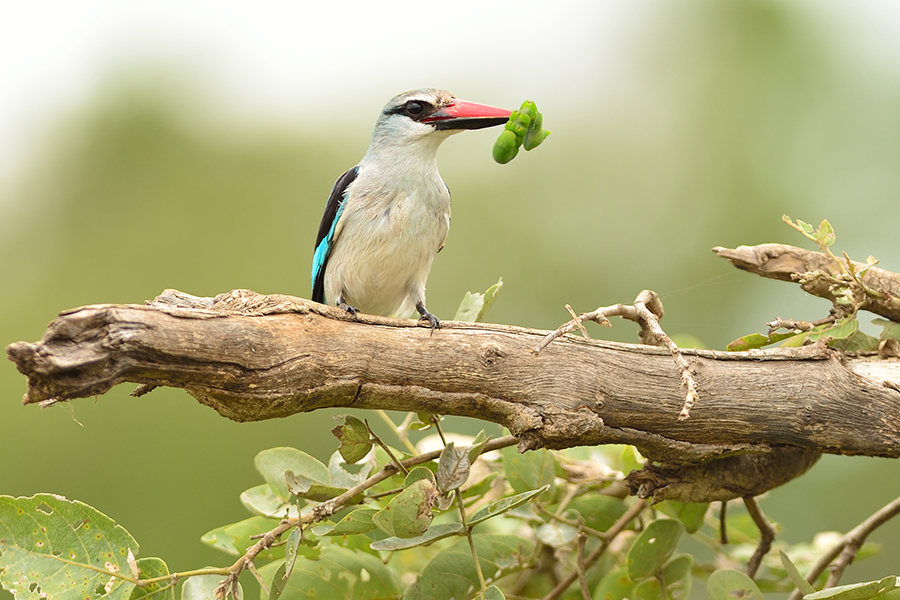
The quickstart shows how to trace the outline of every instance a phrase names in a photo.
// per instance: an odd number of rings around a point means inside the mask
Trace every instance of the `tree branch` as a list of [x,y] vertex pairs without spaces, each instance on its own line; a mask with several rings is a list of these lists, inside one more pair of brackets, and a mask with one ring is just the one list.
[[[718,255],[731,261],[735,267],[768,278],[797,283],[800,275],[818,271],[835,278],[841,277],[841,267],[835,259],[823,253],[781,244],[768,243],[755,246],[740,246],[735,249],[720,247],[712,248]],[[877,295],[866,297],[860,308],[900,323],[900,274],[870,266],[860,281],[866,288],[879,291]],[[801,288],[812,295],[835,302],[834,286],[821,277],[801,283]],[[848,260],[843,264],[852,264],[857,273],[868,266],[864,263]]]
[[[562,337],[536,355],[531,351],[549,332],[500,325],[447,322],[436,335],[410,321],[360,315],[358,322],[341,310],[294,297],[237,290],[212,298],[198,298],[170,290],[147,305],[93,305],[62,312],[39,343],[11,343],[7,353],[29,380],[24,402],[45,404],[101,394],[122,382],[183,388],[202,403],[236,421],[263,420],[329,407],[423,411],[499,422],[519,438],[519,450],[613,443],[633,444],[664,468],[693,463],[698,471],[735,468],[758,474],[757,485],[711,485],[707,491],[719,500],[759,493],[806,470],[820,452],[900,457],[900,360],[878,357],[847,359],[821,345],[737,353],[682,349],[695,375],[700,399],[688,420],[677,419],[685,399],[681,371],[665,348]],[[669,484],[644,486],[645,496],[684,498],[697,491]]]

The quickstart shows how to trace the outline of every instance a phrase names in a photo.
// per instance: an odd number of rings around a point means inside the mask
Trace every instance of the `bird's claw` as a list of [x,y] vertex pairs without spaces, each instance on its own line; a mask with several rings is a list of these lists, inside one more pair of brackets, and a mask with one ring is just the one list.
[[338,308],[342,309],[348,313],[349,313],[355,318],[353,319],[358,319],[359,309],[352,306],[343,302],[338,305]]
[[416,310],[421,314],[419,321],[427,321],[431,329],[431,333],[433,334],[435,329],[441,329],[441,323],[438,318],[427,310],[422,302],[418,302],[416,305]]

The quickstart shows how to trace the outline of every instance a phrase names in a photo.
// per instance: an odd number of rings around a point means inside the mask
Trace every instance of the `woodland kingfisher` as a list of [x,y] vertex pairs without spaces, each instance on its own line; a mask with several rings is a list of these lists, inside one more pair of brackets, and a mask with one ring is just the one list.
[[451,196],[438,171],[436,157],[438,148],[447,137],[459,131],[504,125],[512,111],[457,99],[447,91],[427,88],[403,93],[390,100],[378,117],[368,150],[357,165],[344,173],[332,188],[317,235],[312,268],[312,300],[339,307],[355,315],[359,313],[407,318],[417,311],[433,330],[440,327],[440,320],[428,311],[425,304],[425,285],[434,257],[443,248],[450,226]]

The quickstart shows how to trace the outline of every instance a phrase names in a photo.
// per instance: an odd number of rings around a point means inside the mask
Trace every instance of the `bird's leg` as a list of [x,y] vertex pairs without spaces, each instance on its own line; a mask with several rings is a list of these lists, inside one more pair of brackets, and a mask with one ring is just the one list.
[[422,301],[418,301],[415,306],[417,310],[421,316],[419,321],[425,320],[429,323],[433,334],[434,330],[441,328],[441,324],[439,319],[434,315],[429,312]]
[[337,307],[344,310],[349,313],[355,318],[358,318],[359,309],[356,308],[346,303],[342,294],[338,299]]

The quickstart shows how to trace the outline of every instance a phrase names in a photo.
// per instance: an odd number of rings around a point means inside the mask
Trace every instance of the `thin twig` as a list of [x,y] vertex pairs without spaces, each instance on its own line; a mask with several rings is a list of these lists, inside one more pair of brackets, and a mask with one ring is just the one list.
[[535,507],[539,513],[545,515],[549,518],[574,528],[580,529],[585,534],[604,541],[609,536],[604,532],[585,526],[582,522],[570,519],[556,513],[551,512],[542,506],[536,503]]
[[[460,517],[466,536],[479,582],[481,594],[485,594],[487,586],[482,570],[476,549],[472,532],[472,528],[468,525],[464,503],[462,494],[458,486],[454,491]],[[433,421],[437,432],[442,440],[445,450],[447,445],[445,437],[439,422],[440,420],[439,415],[434,415]]]
[[[585,559],[585,569],[590,568],[602,555],[608,547],[611,542],[619,533],[647,507],[647,501],[642,499],[634,503],[606,532],[607,539],[601,541],[598,545]],[[557,600],[578,577],[577,572],[572,572],[558,584],[541,600]]]
[[257,570],[253,562],[249,562],[247,565],[248,570],[249,570],[264,591],[266,596],[270,595],[269,588],[260,574]]
[[378,409],[375,412],[387,425],[411,454],[414,454],[418,451],[408,438],[408,423],[411,422],[412,413],[408,413],[403,423],[399,426],[396,425],[390,417],[384,410]]
[[726,515],[728,501],[722,501],[719,516],[720,542],[723,546],[729,544],[727,528]]
[[618,304],[599,308],[592,312],[582,314],[576,317],[570,306],[566,306],[573,318],[543,338],[531,351],[536,355],[556,339],[579,327],[586,334],[583,327],[583,321],[594,321],[605,326],[611,326],[608,317],[619,316],[638,323],[642,328],[640,336],[642,342],[648,344],[655,343],[666,347],[672,354],[681,373],[682,384],[687,390],[684,403],[677,420],[687,420],[690,416],[690,411],[697,399],[699,386],[694,376],[690,363],[677,346],[659,325],[659,319],[663,317],[664,311],[659,296],[651,290],[644,290],[639,293],[632,306]]
[[393,464],[406,475],[408,471],[394,455],[390,448],[382,441],[378,435],[374,433],[369,424],[367,419],[365,419],[364,423],[368,431],[371,440],[378,444],[385,452],[388,456]]
[[768,328],[768,335],[772,335],[779,329],[807,332],[818,326],[829,323],[833,323],[836,319],[836,315],[830,315],[827,317],[810,322],[790,319],[777,318],[770,322],[765,323]]
[[584,553],[587,536],[583,533],[579,533],[577,540],[577,572],[583,600],[591,600],[591,593],[588,584],[586,574],[585,556]]
[[776,533],[774,528],[763,513],[756,498],[751,496],[745,496],[743,500],[747,509],[749,514],[760,531],[760,540],[756,550],[751,558],[748,562],[746,573],[751,578],[755,577],[764,556],[768,553],[775,538]]
[[698,396],[699,385],[694,378],[690,363],[677,346],[659,325],[659,320],[663,315],[662,305],[656,293],[649,290],[644,290],[637,297],[634,304],[640,318],[642,327],[645,331],[649,331],[656,340],[671,352],[681,373],[682,384],[687,390],[685,401],[678,417],[679,422],[690,418],[690,411]]
[[[844,571],[854,558],[858,550],[873,531],[895,516],[900,512],[900,496],[877,511],[845,535],[841,539],[836,545],[822,555],[812,567],[806,576],[806,580],[812,584],[831,563],[837,559],[825,587],[833,587],[838,583]],[[788,600],[800,600],[803,595],[800,590],[795,589]]]

